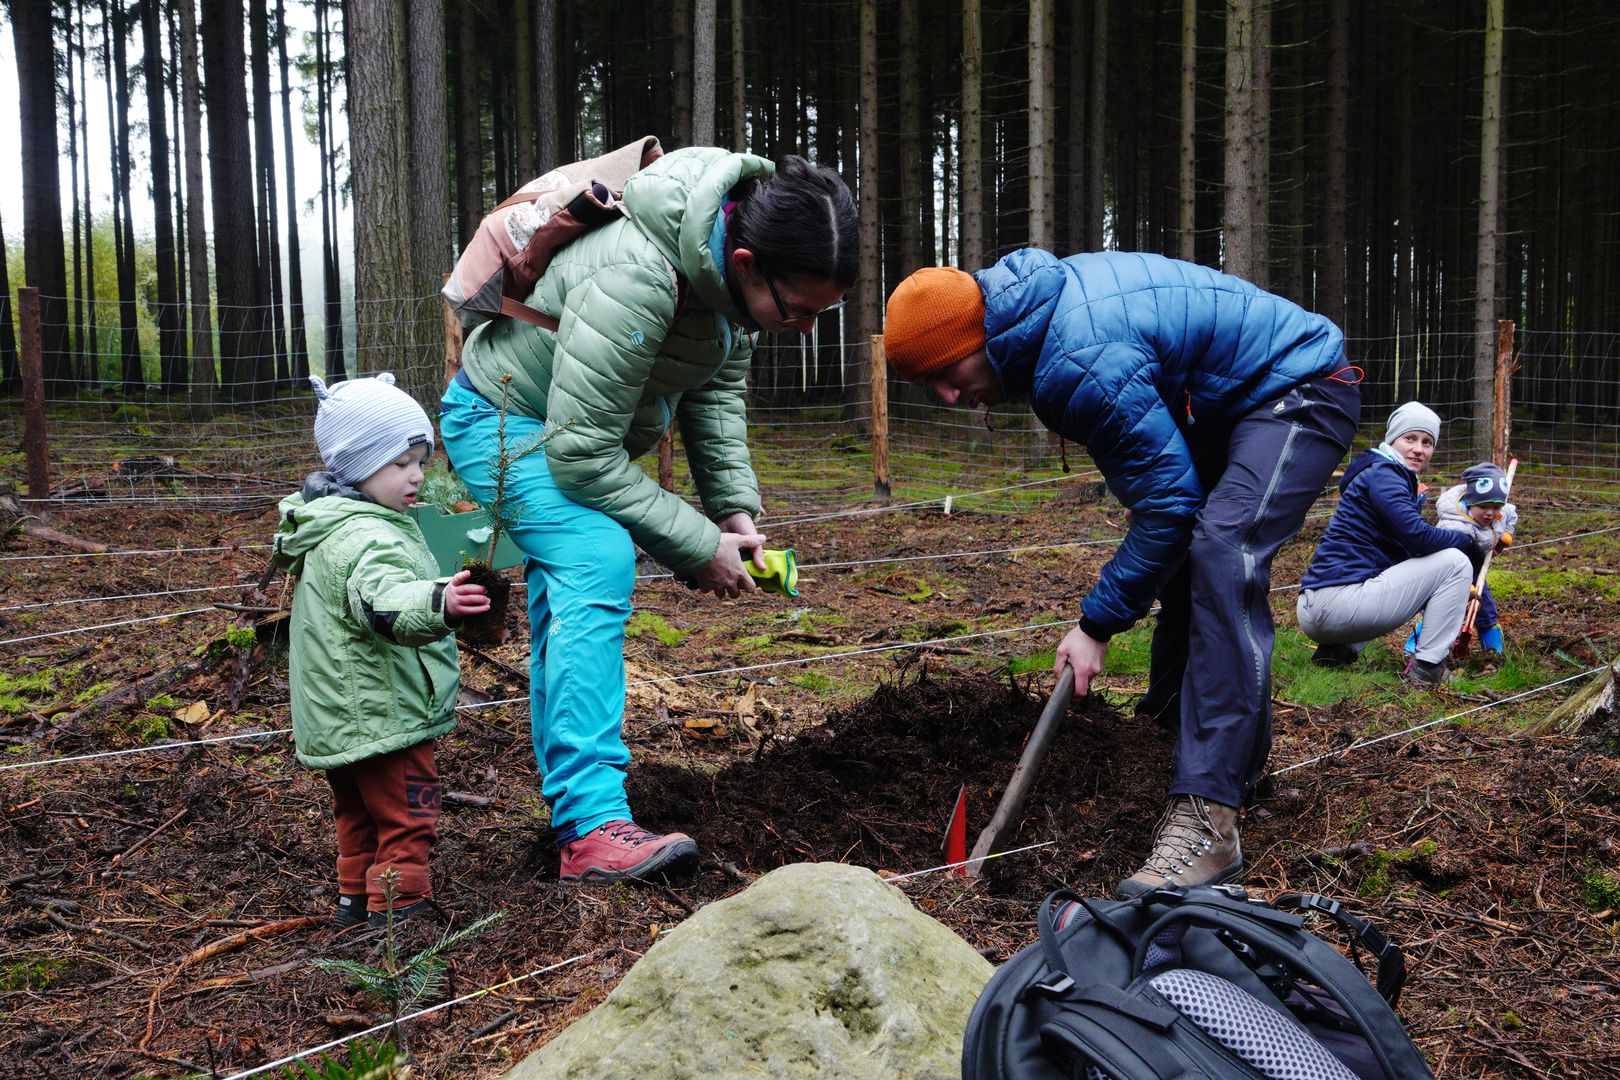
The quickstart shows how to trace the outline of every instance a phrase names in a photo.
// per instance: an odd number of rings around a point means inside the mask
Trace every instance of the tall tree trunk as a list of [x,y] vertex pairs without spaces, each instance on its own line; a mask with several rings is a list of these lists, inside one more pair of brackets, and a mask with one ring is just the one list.
[[693,68],[692,33],[692,0],[673,0],[670,6],[673,47],[673,101],[674,119],[672,132],[677,146],[695,145],[693,134],[693,102],[695,89]]
[[1257,257],[1253,247],[1253,127],[1253,25],[1255,0],[1227,0],[1226,11],[1225,84],[1225,145],[1223,229],[1224,271],[1240,277],[1252,278]]
[[[514,0],[512,28],[514,109],[513,116],[514,138],[514,171],[518,185],[526,183],[537,176],[535,157],[535,76],[534,53],[536,36],[533,24],[533,0]],[[438,21],[440,104],[440,124],[448,101],[445,95],[445,77],[443,67],[443,0],[434,0],[432,7]],[[419,61],[413,31],[411,64],[414,70]],[[414,26],[418,9],[412,0],[411,18]],[[442,144],[448,150],[448,138]]]
[[400,0],[350,0],[347,6],[350,50],[348,57],[349,116],[354,220],[355,290],[358,371],[381,370],[397,364],[398,343],[390,306],[409,295],[413,278],[412,251],[400,245],[400,238],[412,236],[410,209],[397,193],[414,190],[407,159],[411,118],[408,114],[403,20]]
[[126,44],[128,30],[122,0],[113,0],[110,15],[112,50],[111,83],[116,94],[114,114],[116,128],[115,197],[121,209],[114,222],[122,238],[118,248],[119,311],[121,354],[120,384],[124,393],[135,394],[145,391],[139,340],[135,274],[135,251],[130,194],[132,167],[130,148],[129,89]]
[[3,225],[0,221],[0,387],[11,389],[20,383],[20,374],[12,311],[11,292]]
[[252,171],[246,92],[243,77],[247,67],[243,47],[243,0],[204,0],[202,11],[204,82],[208,107],[210,186],[214,225],[214,263],[219,312],[219,334],[222,391],[230,401],[251,393],[250,383],[256,378],[256,359],[265,353],[260,332],[262,311],[257,290],[258,271],[253,200],[250,195]]
[[154,219],[161,385],[165,394],[175,392],[183,381],[184,351],[183,332],[180,325],[175,262],[176,251],[170,189],[168,136],[158,4],[149,0],[141,8],[150,147]]
[[290,378],[285,344],[278,199],[274,165],[273,114],[270,91],[267,0],[249,0],[250,68],[253,90],[254,163],[259,263],[257,283],[258,299],[264,306],[262,338],[271,352],[256,362],[256,379],[262,383],[258,391],[272,397],[278,385],[285,386]]
[[1181,0],[1180,98],[1178,196],[1178,257],[1189,262],[1195,260],[1196,213],[1196,148],[1195,139],[1197,92],[1197,0]]
[[1030,0],[1028,19],[1028,56],[1029,70],[1028,121],[1029,147],[1029,242],[1031,246],[1049,250],[1053,249],[1055,228],[1053,219],[1055,138],[1052,99],[1054,85],[1053,60],[1054,11],[1053,0]]
[[1349,0],[1329,0],[1329,13],[1327,93],[1328,97],[1325,174],[1326,200],[1322,246],[1321,291],[1314,307],[1343,328],[1346,322],[1346,212],[1348,157],[1349,31]]
[[[81,364],[85,346],[83,271],[85,244],[80,214],[79,180],[80,160],[79,124],[82,111],[73,77],[74,27],[76,20],[80,31],[82,52],[83,9],[62,2],[66,22],[65,40],[66,65],[65,80],[69,146],[72,236],[70,249],[72,253],[73,331],[69,365],[71,369]],[[85,175],[88,183],[88,143],[85,147]],[[10,300],[5,290],[0,290],[0,299]],[[11,324],[7,321],[3,330],[10,332]]]
[[1250,245],[1253,260],[1249,280],[1261,288],[1270,288],[1269,251],[1270,247],[1271,73],[1272,0],[1253,0],[1253,17],[1252,54],[1250,68],[1252,77],[1250,137],[1251,145],[1249,160],[1251,179],[1249,184],[1250,208],[1248,216],[1251,234]]
[[[289,342],[290,374],[295,388],[306,382],[310,369],[303,291],[298,207],[295,178],[294,130],[291,117],[288,49],[287,40],[290,33],[285,16],[285,0],[276,0],[277,40],[281,93],[283,140],[286,151],[284,158],[287,219]],[[441,171],[447,166],[441,158],[438,165]],[[448,198],[442,204],[448,214]]]
[[1102,250],[1105,246],[1104,221],[1104,165],[1106,158],[1107,102],[1110,0],[1095,0],[1093,7],[1093,25],[1090,73],[1087,163],[1088,168],[1087,187],[1088,211],[1087,239],[1084,246],[1088,250]]
[[[470,4],[459,5],[461,17],[458,24],[458,70],[455,88],[456,122],[457,205],[458,209],[457,233],[460,247],[464,249],[475,233],[484,211],[481,118],[479,103],[480,59],[481,53],[477,8]],[[507,192],[496,196],[503,199]]]
[[79,142],[84,159],[82,208],[85,281],[85,337],[83,346],[78,352],[76,370],[70,366],[69,380],[82,385],[89,384],[99,350],[99,328],[94,250],[94,216],[91,183],[91,153],[88,129],[88,91],[87,74],[90,62],[86,39],[85,7],[80,5],[77,31],[79,63]]
[[[879,173],[878,32],[877,0],[859,0],[859,21],[857,35],[860,78],[859,143],[859,225],[861,234],[859,318],[857,341],[867,347],[871,336],[880,333],[883,325],[882,303],[884,295],[880,262],[878,177]],[[846,417],[865,419],[867,413],[860,405],[860,394],[871,386],[872,360],[870,349],[866,348],[866,377],[846,397]]]
[[[439,373],[433,358],[444,342],[437,298],[444,274],[453,266],[455,253],[450,212],[448,100],[445,64],[444,0],[410,0],[409,74],[410,137],[407,164],[410,176],[411,265],[415,276],[407,296],[432,298],[415,312],[417,356],[410,380],[401,380],[414,394],[430,395]],[[520,184],[534,178],[532,119],[525,119],[517,133],[517,150],[524,155],[519,171]],[[520,80],[519,103],[527,93],[532,102],[532,80],[525,89]],[[519,7],[526,7],[530,0],[519,0]],[[532,36],[525,33],[522,38],[532,44]]]
[[543,172],[565,163],[571,155],[565,155],[559,136],[559,112],[557,66],[557,0],[537,0],[536,16],[534,21],[536,76],[538,87],[537,156],[536,171]]
[[985,245],[983,227],[983,34],[981,0],[963,0],[962,95],[960,173],[960,266],[970,272],[981,268],[985,261]]
[[1064,249],[1068,252],[1084,250],[1087,242],[1087,136],[1090,48],[1088,38],[1091,32],[1091,0],[1070,0],[1069,11],[1067,138],[1067,216]]
[[[691,106],[692,144],[702,146],[714,145],[716,138],[715,110],[716,84],[716,0],[693,0],[692,70],[691,74],[692,96]],[[818,107],[818,126],[832,118],[823,117]]]
[[921,211],[924,194],[920,167],[931,163],[923,152],[923,120],[920,102],[920,86],[922,79],[918,55],[920,34],[918,28],[919,0],[899,0],[899,101],[900,121],[898,146],[900,178],[899,222],[900,246],[899,279],[926,264],[926,240],[922,234]]
[[332,128],[333,104],[328,0],[316,0],[317,127],[322,167],[321,171],[324,371],[329,382],[346,376],[346,362],[342,331],[342,305],[336,241],[336,217],[335,138]]
[[1499,216],[1501,204],[1502,98],[1505,0],[1486,0],[1481,117],[1478,232],[1475,288],[1473,390],[1474,421],[1473,426],[1474,458],[1487,460],[1492,450],[1496,323],[1499,316],[1497,273],[1501,242]]
[[731,0],[730,8],[732,73],[731,94],[733,125],[731,145],[734,151],[743,152],[749,148],[749,137],[746,104],[746,59],[744,49],[745,29],[743,0]]
[[168,75],[170,143],[174,206],[172,219],[175,235],[175,274],[177,334],[179,339],[178,364],[174,386],[166,388],[166,393],[177,394],[186,390],[188,378],[188,356],[186,342],[186,316],[188,301],[187,276],[188,270],[187,247],[189,235],[186,229],[186,188],[182,181],[184,176],[181,99],[181,77],[179,69],[179,41],[176,18],[176,4],[171,4],[166,12],[169,64]]
[[195,0],[177,0],[179,11],[179,74],[182,83],[185,172],[185,187],[192,194],[186,206],[190,280],[191,394],[193,417],[201,420],[211,412],[215,383],[213,335],[207,262],[207,241],[202,190],[201,100]]

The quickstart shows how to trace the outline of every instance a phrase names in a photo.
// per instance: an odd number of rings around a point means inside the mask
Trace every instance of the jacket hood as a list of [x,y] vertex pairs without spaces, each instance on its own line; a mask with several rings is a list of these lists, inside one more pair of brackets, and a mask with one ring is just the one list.
[[301,574],[304,556],[330,536],[336,528],[357,515],[377,515],[411,524],[410,519],[373,501],[355,489],[342,484],[329,472],[315,472],[308,477],[301,492],[284,498],[279,505],[279,527],[274,539],[273,559],[290,574]]
[[724,264],[725,220],[723,209],[732,190],[744,179],[768,179],[774,172],[774,164],[765,158],[709,147],[691,147],[669,152],[627,180],[622,201],[635,227],[645,235],[689,283],[702,304],[735,321],[744,321],[745,313],[738,310],[726,283]]
[[1353,480],[1369,468],[1384,466],[1396,469],[1413,492],[1417,491],[1417,477],[1387,446],[1382,444],[1356,456],[1346,468],[1339,482],[1339,487],[1341,494],[1346,491]]
[[1065,280],[1065,272],[1058,258],[1040,249],[1024,249],[1008,256],[995,265],[974,275],[986,297],[986,347],[988,358],[1001,379],[1006,399],[1028,396],[1034,383],[1036,369]]

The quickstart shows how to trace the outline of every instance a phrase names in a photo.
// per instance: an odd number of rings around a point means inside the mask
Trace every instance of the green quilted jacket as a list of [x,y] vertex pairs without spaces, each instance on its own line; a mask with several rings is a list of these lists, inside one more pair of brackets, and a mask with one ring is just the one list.
[[[731,190],[742,179],[769,176],[775,167],[766,159],[699,146],[669,153],[628,180],[622,201],[630,217],[595,230],[560,249],[526,302],[559,318],[558,332],[503,318],[478,327],[463,346],[463,366],[477,391],[498,405],[503,374],[511,374],[509,409],[544,421],[557,433],[546,446],[547,463],[558,486],[574,501],[606,513],[625,526],[642,549],[679,574],[695,571],[711,559],[720,541],[714,520],[736,511],[759,514],[759,494],[748,451],[744,394],[753,345],[724,279],[724,205]],[[703,512],[663,489],[633,462],[655,445],[672,421],[678,423]],[[685,308],[677,320],[677,273],[690,283]]]
[[331,769],[410,746],[452,730],[460,671],[457,646],[443,613],[444,579],[416,523],[405,515],[358,497],[318,472],[301,492],[282,500],[272,555],[277,566],[297,578],[290,623],[290,675],[293,730],[298,760],[309,767]]

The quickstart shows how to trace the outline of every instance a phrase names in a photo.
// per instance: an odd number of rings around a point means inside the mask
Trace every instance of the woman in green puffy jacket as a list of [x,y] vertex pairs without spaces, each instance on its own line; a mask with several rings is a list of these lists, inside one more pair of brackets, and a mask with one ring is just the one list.
[[[667,154],[630,178],[621,197],[626,216],[561,248],[525,303],[559,319],[557,332],[505,318],[478,327],[463,345],[463,366],[441,403],[441,431],[447,452],[473,495],[487,504],[493,498],[499,409],[505,376],[509,446],[549,432],[544,451],[521,459],[507,471],[506,496],[521,514],[511,536],[525,554],[531,633],[531,728],[561,857],[561,879],[603,881],[689,872],[697,866],[698,846],[682,833],[656,834],[634,824],[623,785],[629,757],[621,732],[625,697],[624,626],[630,612],[635,544],[704,591],[731,598],[756,587],[742,559],[759,560],[764,538],[754,526],[761,503],[746,441],[746,379],[755,331],[810,333],[819,315],[841,305],[856,276],[859,237],[854,199],[837,174],[789,156],[778,171],[767,159],[696,146]],[[702,510],[660,487],[634,463],[673,424],[678,424]]]

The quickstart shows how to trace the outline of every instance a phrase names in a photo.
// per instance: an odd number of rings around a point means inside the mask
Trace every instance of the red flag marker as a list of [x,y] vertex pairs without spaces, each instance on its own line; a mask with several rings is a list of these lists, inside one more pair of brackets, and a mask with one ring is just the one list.
[[[967,857],[966,840],[966,789],[964,784],[960,789],[947,825],[943,848],[945,861],[949,864],[957,864],[964,863]],[[966,876],[966,866],[956,865],[951,872],[960,876]]]

